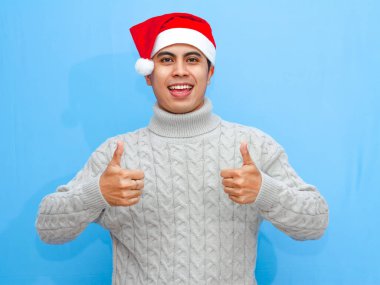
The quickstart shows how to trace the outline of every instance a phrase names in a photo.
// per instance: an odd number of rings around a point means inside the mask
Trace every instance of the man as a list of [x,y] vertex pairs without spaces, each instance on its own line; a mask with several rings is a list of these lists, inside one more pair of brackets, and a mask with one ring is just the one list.
[[59,187],[57,193],[49,195],[41,202],[36,226],[42,239],[50,243],[62,243],[74,239],[91,222],[97,222],[111,232],[114,258],[113,284],[256,284],[254,273],[259,225],[264,217],[285,233],[298,240],[317,239],[322,235],[328,223],[328,206],[315,187],[305,183],[292,168],[282,147],[260,130],[224,121],[212,113],[211,103],[204,95],[214,71],[216,47],[209,24],[204,20],[193,15],[182,13],[173,13],[152,18],[131,28],[131,33],[141,57],[136,64],[137,71],[145,76],[147,84],[151,86],[157,99],[153,116],[148,127],[109,139],[94,152],[82,170],[66,185]]

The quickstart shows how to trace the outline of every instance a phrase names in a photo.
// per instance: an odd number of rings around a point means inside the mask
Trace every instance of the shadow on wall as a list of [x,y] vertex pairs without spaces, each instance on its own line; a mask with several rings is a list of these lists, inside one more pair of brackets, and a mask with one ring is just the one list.
[[141,76],[137,75],[134,69],[135,59],[135,55],[129,54],[111,54],[98,56],[82,62],[74,66],[70,71],[69,84],[69,105],[62,117],[62,121],[65,127],[76,127],[80,125],[84,133],[86,141],[92,150],[96,149],[100,144],[110,137],[146,126],[152,113],[152,109],[155,99],[150,87],[146,86],[145,79]]

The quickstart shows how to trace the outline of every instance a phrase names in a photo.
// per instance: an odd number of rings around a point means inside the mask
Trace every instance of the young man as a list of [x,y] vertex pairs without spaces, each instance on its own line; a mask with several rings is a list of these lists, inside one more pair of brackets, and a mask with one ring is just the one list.
[[58,187],[58,192],[47,196],[41,203],[36,225],[41,238],[48,243],[62,243],[73,239],[81,233],[89,222],[97,222],[110,231],[113,243],[114,259],[113,284],[256,284],[254,273],[256,261],[257,235],[262,219],[266,219],[288,235],[298,240],[317,239],[324,233],[328,223],[328,206],[315,187],[305,183],[290,166],[284,149],[269,136],[257,129],[227,122],[212,113],[211,103],[204,95],[214,71],[216,47],[209,24],[204,20],[193,15],[182,13],[173,13],[152,18],[131,28],[131,33],[141,57],[136,64],[137,71],[144,75],[148,85],[152,86],[157,101],[150,124],[145,128],[109,139],[94,152],[82,170],[66,185]]

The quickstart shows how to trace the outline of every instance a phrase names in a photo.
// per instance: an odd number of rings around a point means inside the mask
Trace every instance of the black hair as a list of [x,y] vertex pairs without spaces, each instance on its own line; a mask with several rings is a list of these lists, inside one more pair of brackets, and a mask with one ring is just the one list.
[[211,62],[207,57],[208,70],[210,70],[211,66]]

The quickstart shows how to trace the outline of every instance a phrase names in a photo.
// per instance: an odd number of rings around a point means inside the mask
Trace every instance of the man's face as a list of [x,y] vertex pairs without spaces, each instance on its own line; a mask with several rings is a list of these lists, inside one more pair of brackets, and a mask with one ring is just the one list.
[[208,67],[207,59],[201,51],[193,46],[185,44],[176,44],[165,47],[156,53],[152,59],[154,62],[154,69],[151,75],[145,77],[148,85],[152,86],[159,106],[163,109],[169,112],[179,114],[187,113],[198,109],[203,105],[205,92],[208,84],[214,72],[214,66]]

